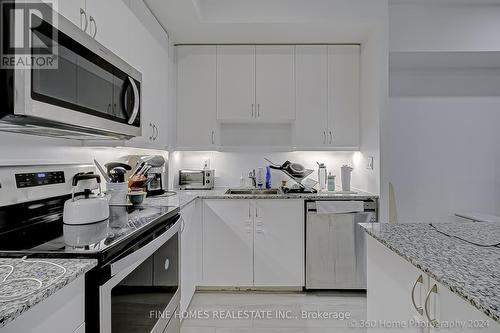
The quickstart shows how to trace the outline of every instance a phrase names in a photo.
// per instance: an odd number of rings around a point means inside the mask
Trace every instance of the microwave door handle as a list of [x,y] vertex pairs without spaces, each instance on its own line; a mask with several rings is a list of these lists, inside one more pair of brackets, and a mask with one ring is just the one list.
[[128,77],[128,79],[130,83],[133,90],[134,100],[133,110],[131,115],[128,121],[128,124],[133,124],[137,116],[139,111],[140,101],[140,97],[138,88],[134,80],[130,77]]

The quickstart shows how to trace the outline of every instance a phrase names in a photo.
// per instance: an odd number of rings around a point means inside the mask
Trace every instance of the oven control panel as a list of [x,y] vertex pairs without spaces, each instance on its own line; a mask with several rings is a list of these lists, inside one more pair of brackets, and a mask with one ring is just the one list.
[[48,172],[23,173],[15,174],[17,188],[23,188],[39,186],[65,183],[65,176],[63,171],[52,171]]

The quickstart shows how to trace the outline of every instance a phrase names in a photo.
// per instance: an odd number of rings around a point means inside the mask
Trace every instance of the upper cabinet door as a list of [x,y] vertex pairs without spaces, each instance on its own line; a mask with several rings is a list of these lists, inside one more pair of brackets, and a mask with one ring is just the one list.
[[96,39],[100,43],[120,57],[128,61],[127,57],[131,47],[131,41],[138,41],[131,35],[130,22],[132,13],[122,0],[86,0],[86,7],[88,21],[89,19],[87,33]]
[[328,121],[329,125],[328,138],[328,143],[332,146],[339,148],[350,148],[354,149],[359,148],[360,136],[359,130],[360,114],[360,45],[333,45],[328,47]]
[[83,30],[86,28],[88,32],[88,22],[86,19],[86,7],[85,0],[64,0],[62,1],[58,1],[57,4],[58,8],[57,9],[58,13],[65,17],[78,27]]
[[328,109],[327,103],[328,99],[328,93],[327,82],[328,78],[327,71],[327,45],[297,45],[295,53],[296,91],[296,106],[297,112],[294,127],[294,146],[302,148],[324,148],[328,141],[327,115]]
[[216,86],[217,81],[216,68],[216,46],[177,46],[177,63],[178,67],[177,88],[177,146],[183,149],[212,149],[216,148],[218,135],[216,128],[216,110],[217,104],[216,97],[217,93]]
[[294,63],[294,45],[281,45],[269,46],[256,46],[256,87],[257,119],[266,122],[290,122],[295,120],[295,86]]
[[218,103],[217,118],[224,122],[233,122],[249,121],[253,119],[255,114],[255,46],[217,46],[217,87]]

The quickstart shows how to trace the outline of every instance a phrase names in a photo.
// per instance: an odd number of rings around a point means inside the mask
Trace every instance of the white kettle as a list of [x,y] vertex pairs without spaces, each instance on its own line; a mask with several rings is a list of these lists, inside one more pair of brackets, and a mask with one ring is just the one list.
[[[100,176],[92,173],[78,173],[73,177],[72,186],[72,198],[66,201],[64,205],[63,218],[64,224],[71,225],[76,225],[89,224],[103,221],[109,218],[109,207],[108,198],[102,194],[101,187],[101,180]],[[97,181],[99,188],[99,194],[93,194],[91,188],[85,188],[82,196],[75,196],[75,191],[79,181],[88,180],[92,180],[93,178]]]

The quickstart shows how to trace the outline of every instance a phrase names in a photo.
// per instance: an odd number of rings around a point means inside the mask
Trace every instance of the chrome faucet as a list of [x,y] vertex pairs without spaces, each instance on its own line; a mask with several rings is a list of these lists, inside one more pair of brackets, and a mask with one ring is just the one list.
[[253,170],[249,172],[248,176],[252,181],[253,188],[256,188],[257,187],[256,172],[254,168]]

